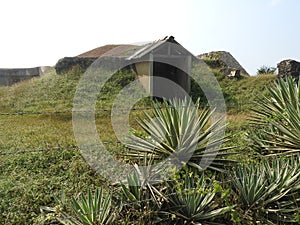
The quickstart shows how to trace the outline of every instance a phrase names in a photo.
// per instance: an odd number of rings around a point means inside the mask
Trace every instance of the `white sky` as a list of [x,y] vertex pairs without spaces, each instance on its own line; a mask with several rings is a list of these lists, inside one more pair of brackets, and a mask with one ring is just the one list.
[[300,20],[300,1],[296,0],[191,0],[154,0],[150,1],[142,0],[86,0],[82,1],[72,0],[9,0],[0,2],[0,68],[29,67],[44,65],[54,66],[59,58],[66,56],[74,56],[97,47],[107,44],[122,44],[157,40],[171,34],[185,47],[196,55],[213,50],[227,50],[252,74],[256,74],[256,69],[263,65],[275,66],[281,59],[290,58],[300,60],[300,51],[298,43],[300,39],[300,30],[297,24]]

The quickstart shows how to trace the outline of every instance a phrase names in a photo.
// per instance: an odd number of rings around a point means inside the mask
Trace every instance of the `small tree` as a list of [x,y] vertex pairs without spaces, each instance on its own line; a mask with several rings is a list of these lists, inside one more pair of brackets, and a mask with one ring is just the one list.
[[276,70],[276,68],[274,67],[266,66],[264,65],[260,67],[257,71],[257,75],[268,74],[274,74]]

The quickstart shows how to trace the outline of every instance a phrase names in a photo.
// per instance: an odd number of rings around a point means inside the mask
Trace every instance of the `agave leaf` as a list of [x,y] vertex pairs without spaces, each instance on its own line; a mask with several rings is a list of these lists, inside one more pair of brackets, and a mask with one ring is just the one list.
[[234,204],[234,206],[230,206],[229,208],[229,206],[214,210],[211,211],[206,213],[203,215],[204,214],[199,214],[195,215],[195,218],[203,220],[205,220],[217,217],[227,213],[231,211],[235,206]]

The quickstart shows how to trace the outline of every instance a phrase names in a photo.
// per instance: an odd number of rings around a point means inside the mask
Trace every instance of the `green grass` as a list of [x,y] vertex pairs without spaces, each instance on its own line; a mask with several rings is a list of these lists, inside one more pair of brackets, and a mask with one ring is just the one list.
[[[53,70],[41,77],[22,82],[13,86],[0,88],[0,220],[0,224],[34,224],[37,220],[41,206],[55,206],[56,203],[54,197],[60,196],[62,192],[66,193],[68,199],[77,194],[97,186],[107,186],[106,181],[98,175],[94,173],[82,157],[78,149],[70,146],[76,146],[73,130],[71,113],[74,94],[82,72],[77,68],[64,75],[57,75]],[[245,78],[240,80],[230,80],[226,78],[218,77],[228,105],[232,104],[228,118],[228,128],[232,138],[230,144],[238,146],[241,151],[246,144],[243,135],[247,126],[247,117],[251,106],[246,105],[256,99],[258,94],[264,93],[265,87],[273,82],[274,76],[266,75],[262,76]],[[99,112],[96,117],[98,131],[103,141],[116,141],[110,121],[110,112]],[[114,94],[102,93],[99,102],[98,109],[110,107],[113,101]],[[3,115],[4,113],[27,112],[54,112],[56,111],[65,111],[62,113],[54,114]],[[120,81],[115,77],[108,86],[108,90],[113,90],[117,91],[121,89]],[[132,127],[137,127],[136,118],[143,115],[143,111],[133,111],[130,118]],[[58,147],[53,150],[36,152],[21,153],[20,150],[31,150]],[[117,155],[118,151],[122,150],[120,146],[109,145],[108,150]],[[132,75],[124,75],[125,83],[130,81]],[[237,115],[238,110],[244,112]],[[237,107],[241,103],[241,110]],[[21,154],[7,154],[17,152]],[[240,131],[233,131],[244,128]]]
[[[1,224],[33,224],[33,219],[38,216],[40,206],[53,204],[55,195],[56,197],[64,190],[69,197],[85,189],[90,186],[99,186],[104,184],[103,180],[93,172],[82,158],[77,148],[69,148],[68,146],[75,144],[72,132],[72,126],[70,118],[61,115],[55,116],[25,115],[27,116],[9,116],[1,117],[1,139],[0,150],[1,154],[0,161],[0,218]],[[4,155],[8,153],[18,152],[21,150],[31,150],[61,146],[55,150]]]
[[234,112],[239,111],[248,111],[254,107],[253,102],[257,101],[259,96],[266,93],[266,87],[272,85],[276,79],[276,75],[270,74],[272,75],[265,75],[246,77],[238,80],[234,79],[228,79],[223,77],[219,77],[219,82],[227,105],[228,111],[233,110]]
[[44,111],[42,112],[48,111],[71,110],[72,106],[72,101],[76,88],[79,79],[79,75],[80,71],[75,70],[63,76],[56,75],[55,71],[53,70],[46,74],[41,77],[31,79],[9,87],[4,87],[0,88],[0,109],[2,113],[5,112],[31,111],[29,112]]

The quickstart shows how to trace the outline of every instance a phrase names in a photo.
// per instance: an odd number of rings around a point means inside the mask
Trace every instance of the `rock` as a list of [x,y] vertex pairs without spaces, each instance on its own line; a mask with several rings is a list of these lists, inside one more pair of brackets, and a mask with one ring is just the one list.
[[300,75],[300,62],[290,59],[286,59],[288,60],[284,60],[277,64],[278,72],[278,76],[283,78],[287,76],[291,76],[297,79],[299,79]]

